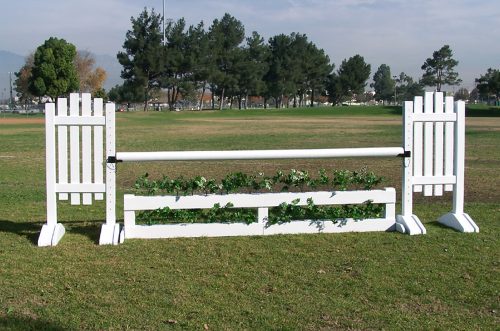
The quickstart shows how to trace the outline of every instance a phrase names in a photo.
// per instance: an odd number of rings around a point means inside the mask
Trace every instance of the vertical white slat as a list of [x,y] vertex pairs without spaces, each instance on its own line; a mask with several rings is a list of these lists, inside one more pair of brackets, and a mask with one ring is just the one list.
[[[80,144],[79,133],[80,129],[79,126],[73,125],[75,126],[70,126],[70,182],[76,184],[80,184]],[[75,117],[79,117],[79,94],[75,93],[70,93],[70,116]],[[71,205],[80,205],[80,193],[71,193]]]
[[[413,173],[413,164],[414,156],[411,157],[403,158],[403,167],[402,200],[402,216],[412,216],[413,191],[412,187],[413,187],[412,179]],[[412,119],[414,108],[414,103],[410,101],[404,102],[403,124],[403,128],[404,150],[413,152],[415,150],[413,145],[414,141],[414,124]],[[415,97],[415,102],[418,100]]]
[[453,197],[453,214],[463,214],[464,204],[464,186],[465,164],[465,104],[462,100],[455,102],[455,111],[457,114],[457,119],[455,123],[455,130],[454,171],[456,178],[456,182]]
[[[94,183],[101,184],[103,183],[103,139],[103,127],[99,125],[94,126],[94,155],[93,153],[94,161]],[[94,116],[103,116],[103,98],[95,98],[94,101]],[[93,197],[97,200],[103,200],[104,198],[103,193],[95,193]]]
[[[423,123],[419,122],[412,123],[413,127],[413,148],[412,152],[413,166],[413,176],[422,176],[423,172],[423,135]],[[414,113],[422,113],[423,103],[423,97],[419,96],[414,97],[413,110]],[[414,192],[422,192],[422,185],[416,185],[412,188]]]
[[[115,182],[116,178],[116,163],[106,163],[106,225],[115,225],[116,221],[116,186]],[[112,157],[116,157],[115,142],[115,104],[111,103],[107,103],[105,109],[106,107],[106,158]]]
[[[423,162],[424,168],[424,176],[433,176],[433,148],[434,138],[433,140],[434,122],[424,122],[424,158]],[[424,99],[424,114],[430,114],[432,117],[434,102],[434,92],[426,92]],[[424,185],[424,196],[432,196],[433,190],[432,185]]]
[[[90,126],[83,126],[82,129],[82,183],[92,183],[92,137],[91,133],[92,131]],[[82,101],[81,99],[82,116],[91,116],[91,97],[90,93],[84,93],[81,95]],[[83,205],[92,205],[92,193],[83,193],[82,195]]]
[[[444,122],[436,122],[434,129],[434,149],[435,147],[434,156],[434,176],[442,176],[444,172],[443,170],[443,166],[444,136]],[[434,95],[434,112],[439,114],[444,112],[443,105],[444,100],[442,92],[436,92]],[[443,196],[443,185],[434,185],[434,196]]]
[[[455,124],[452,122],[445,122],[444,151],[444,176],[450,176],[454,175],[453,172],[454,163],[453,159],[454,153],[454,130]],[[453,97],[445,97],[445,113],[453,113],[454,111]],[[453,191],[454,185],[448,184],[444,186],[445,191]]]
[[[63,184],[68,184],[68,147],[67,140],[68,142],[67,126],[58,126],[57,130],[58,138],[58,183]],[[67,117],[67,98],[58,98],[57,103],[57,117]],[[59,200],[68,200],[68,193],[59,193]]]
[[46,141],[46,186],[47,190],[46,194],[47,204],[47,225],[57,225],[57,207],[56,184],[56,139],[54,119],[55,117],[55,103],[49,103],[45,105],[45,119]]

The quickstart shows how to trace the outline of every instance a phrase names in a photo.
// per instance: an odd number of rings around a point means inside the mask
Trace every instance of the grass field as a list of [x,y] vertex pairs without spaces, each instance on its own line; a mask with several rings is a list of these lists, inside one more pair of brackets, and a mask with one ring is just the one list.
[[[429,199],[416,196],[416,212],[427,227],[428,235],[411,237],[395,233],[297,235],[264,237],[155,240],[130,240],[116,247],[96,245],[104,215],[103,202],[87,207],[74,207],[59,203],[59,216],[67,232],[58,247],[38,248],[35,244],[45,217],[44,121],[42,116],[0,116],[0,329],[39,330],[74,330],[83,329],[116,330],[203,329],[218,330],[261,329],[457,329],[498,329],[500,301],[500,238],[498,228],[500,220],[500,109],[476,107],[468,110],[466,134],[466,210],[481,228],[479,234],[462,234],[440,226],[435,220],[451,208],[451,196]],[[154,113],[117,113],[117,151],[306,148],[401,146],[401,114],[398,108],[368,107],[346,107],[290,110]],[[122,217],[122,193],[131,191],[135,179],[142,174],[178,176],[202,175],[219,178],[232,171],[271,173],[278,169],[307,169],[334,168],[356,170],[364,166],[387,178],[386,186],[395,186],[400,194],[400,159],[347,159],[343,160],[306,160],[120,164],[118,171],[118,218]]]

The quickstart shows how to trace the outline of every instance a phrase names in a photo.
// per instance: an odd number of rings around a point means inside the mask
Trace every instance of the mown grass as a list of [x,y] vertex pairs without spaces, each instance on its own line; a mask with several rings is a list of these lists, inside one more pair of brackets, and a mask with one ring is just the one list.
[[[59,203],[59,215],[68,232],[56,248],[39,248],[35,245],[45,214],[44,144],[43,123],[0,123],[0,329],[37,330],[122,329],[213,329],[458,329],[495,329],[499,326],[500,250],[498,231],[499,214],[500,124],[496,118],[468,117],[467,122],[466,209],[482,230],[477,234],[462,234],[440,226],[435,220],[450,209],[451,196],[438,199],[418,198],[415,208],[428,230],[428,235],[412,237],[394,233],[383,233],[157,240],[129,240],[119,247],[96,246],[104,214],[102,201],[90,207],[73,207]],[[169,150],[399,146],[401,141],[401,119],[394,108],[345,107],[337,109],[163,113],[118,113],[118,150]],[[400,160],[359,159],[355,160],[308,160],[122,164],[118,170],[118,214],[121,218],[121,195],[130,189],[137,176],[144,173],[192,176],[200,174],[220,178],[230,171],[265,172],[271,173],[277,169],[359,168],[365,166],[387,177],[387,185],[400,186]]]

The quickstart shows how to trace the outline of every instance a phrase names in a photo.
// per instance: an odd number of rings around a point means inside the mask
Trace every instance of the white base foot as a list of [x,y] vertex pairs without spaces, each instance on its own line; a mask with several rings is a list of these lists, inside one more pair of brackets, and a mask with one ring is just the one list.
[[479,228],[472,219],[471,219],[469,215],[465,213],[457,214],[452,213],[448,213],[439,218],[438,222],[444,225],[455,229],[460,232],[472,233],[473,232],[479,232]]
[[99,240],[99,245],[116,245],[119,243],[120,229],[120,225],[118,224],[110,225],[106,224],[102,224],[101,232]]
[[409,234],[410,235],[415,235],[426,234],[426,230],[425,228],[417,216],[413,215],[409,216],[397,215],[396,218],[396,230],[400,232]]
[[40,235],[38,241],[38,246],[40,247],[49,246],[53,246],[57,245],[65,233],[65,229],[63,225],[57,222],[55,225],[44,224],[41,230]]

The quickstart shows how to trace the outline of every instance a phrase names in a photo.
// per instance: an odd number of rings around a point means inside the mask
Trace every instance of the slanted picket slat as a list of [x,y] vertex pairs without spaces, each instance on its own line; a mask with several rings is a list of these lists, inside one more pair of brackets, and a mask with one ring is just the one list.
[[[90,126],[87,125],[82,127],[82,183],[87,184],[92,183],[92,141],[92,134],[91,136],[92,131]],[[84,116],[91,116],[91,97],[90,93],[83,93],[82,95],[81,106],[82,110],[81,115]],[[82,195],[83,205],[92,205],[92,194],[88,193],[83,193]]]
[[[444,175],[449,176],[453,175],[453,170],[454,164],[453,160],[454,156],[454,122],[446,122],[445,125],[444,148]],[[445,108],[445,114],[453,114],[454,110],[453,97],[449,96],[451,97],[446,97]],[[444,186],[445,191],[453,191],[453,185],[448,184]]]
[[[55,129],[57,129],[58,145],[57,149],[58,159],[58,183],[64,184],[68,183],[68,133],[67,126],[59,126]],[[57,107],[57,118],[63,118],[67,117],[67,98],[58,98]],[[68,200],[68,193],[59,193],[59,200]]]
[[[80,184],[80,127],[75,125],[70,127],[70,182],[76,184]],[[71,93],[70,96],[70,115],[75,117],[79,116],[79,94]],[[80,193],[71,193],[71,205],[80,205]]]
[[[434,123],[430,122],[424,122],[424,156],[423,161],[424,171],[423,169],[424,176],[433,176],[433,145],[434,141],[433,139]],[[424,114],[433,114],[434,93],[432,92],[426,92],[424,99]],[[432,185],[424,185],[424,196],[432,196],[433,190]]]
[[[423,123],[419,122],[415,122],[413,132],[414,132],[413,139],[413,176],[422,176],[423,174],[422,167],[423,169]],[[413,112],[415,115],[422,114],[423,104],[423,99],[421,96],[414,97]],[[413,188],[413,192],[422,192],[422,186],[416,184]]]
[[[103,178],[103,126],[94,126],[94,179],[94,183],[99,184],[104,183]],[[103,99],[97,97],[94,101],[94,117],[101,117],[103,114]],[[94,196],[95,200],[103,200],[104,198],[103,193],[95,193]]]
[[[438,177],[443,175],[443,154],[444,148],[443,144],[444,138],[444,122],[436,122],[434,130],[435,130],[434,135],[434,176]],[[434,95],[434,110],[435,114],[441,114],[444,112],[443,107],[443,92],[436,92]],[[439,196],[443,195],[443,185],[434,185],[434,195]]]

